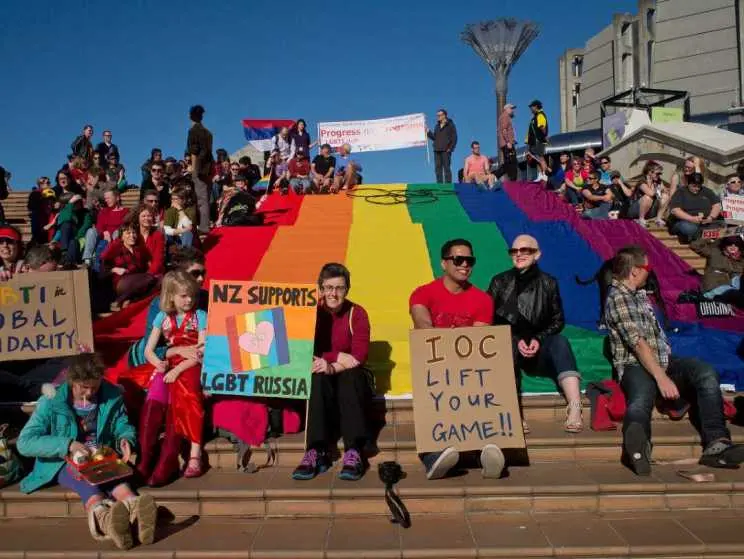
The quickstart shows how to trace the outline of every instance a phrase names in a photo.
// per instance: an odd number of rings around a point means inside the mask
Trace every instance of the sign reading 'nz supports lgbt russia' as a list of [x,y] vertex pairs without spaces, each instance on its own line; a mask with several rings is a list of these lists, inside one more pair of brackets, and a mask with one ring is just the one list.
[[317,287],[312,284],[280,284],[260,282],[223,281],[210,281],[210,294],[207,333],[201,385],[210,393],[217,394],[305,399],[309,398],[317,303]]

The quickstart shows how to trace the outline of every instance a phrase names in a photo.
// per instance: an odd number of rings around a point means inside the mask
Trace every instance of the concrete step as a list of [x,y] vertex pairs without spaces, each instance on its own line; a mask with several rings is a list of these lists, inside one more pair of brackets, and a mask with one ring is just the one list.
[[[455,513],[519,513],[523,514],[604,513],[630,511],[738,510],[744,514],[744,473],[740,470],[715,470],[693,465],[655,465],[651,477],[637,477],[618,463],[607,464],[586,461],[560,464],[545,463],[519,467],[509,467],[507,476],[501,479],[483,479],[478,468],[460,472],[453,477],[434,481],[426,480],[422,464],[405,466],[406,476],[396,487],[411,515]],[[309,481],[295,481],[290,477],[295,464],[263,469],[255,474],[211,470],[199,479],[180,479],[165,488],[141,490],[150,493],[176,516],[273,518],[383,516],[389,514],[384,499],[384,488],[375,469],[370,469],[362,480],[353,482],[339,480],[336,475],[340,467],[338,461],[332,470]],[[78,496],[57,486],[28,495],[21,494],[16,486],[5,489],[0,493],[3,514],[0,519],[84,517],[84,511]],[[683,478],[676,471],[684,469],[714,473],[716,482],[696,483]]]
[[[581,433],[573,435],[563,432],[562,423],[554,421],[529,422],[531,431],[527,438],[529,459],[531,463],[551,462],[572,463],[576,461],[607,462],[617,463],[620,455],[621,434],[617,431],[605,432],[594,432],[588,429]],[[698,457],[701,451],[699,436],[686,419],[680,422],[660,421],[653,425],[654,458],[658,460],[674,460]],[[370,459],[373,465],[386,460],[394,460],[406,465],[419,464],[414,437],[414,427],[412,423],[386,425],[380,432],[377,442],[378,453]],[[235,468],[237,456],[233,445],[224,439],[216,439],[206,444],[212,467],[229,470]],[[278,441],[280,459],[283,465],[297,465],[304,454],[304,433],[281,437]],[[744,441],[744,427],[731,426],[732,435],[736,441]]]
[[225,558],[258,559],[375,559],[408,558],[453,559],[496,557],[512,559],[516,557],[543,558],[560,557],[591,558],[741,558],[744,547],[744,533],[741,529],[742,517],[730,511],[625,514],[579,514],[566,518],[547,514],[525,515],[464,514],[452,513],[422,517],[413,515],[411,528],[404,529],[384,518],[297,519],[189,518],[181,520],[161,517],[153,546],[139,546],[125,553],[116,550],[110,542],[93,542],[83,519],[45,520],[13,520],[2,524],[4,559],[97,559],[126,557],[141,559],[202,559]]

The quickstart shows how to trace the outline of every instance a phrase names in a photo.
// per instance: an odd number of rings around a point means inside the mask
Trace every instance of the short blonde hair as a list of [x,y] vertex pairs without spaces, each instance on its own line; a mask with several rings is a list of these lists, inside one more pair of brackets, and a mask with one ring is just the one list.
[[160,307],[163,312],[168,313],[176,312],[174,299],[179,290],[183,289],[196,300],[198,296],[200,289],[199,285],[193,277],[183,270],[178,269],[168,272],[163,279],[160,300]]

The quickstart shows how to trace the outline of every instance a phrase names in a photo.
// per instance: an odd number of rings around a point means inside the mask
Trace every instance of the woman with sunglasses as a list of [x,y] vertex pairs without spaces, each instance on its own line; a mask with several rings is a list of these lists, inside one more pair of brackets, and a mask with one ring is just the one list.
[[16,274],[22,272],[24,267],[23,256],[23,246],[21,233],[17,228],[3,223],[0,227],[0,281],[6,281],[12,278]]
[[560,191],[563,195],[566,201],[574,206],[578,206],[582,202],[581,193],[588,179],[588,172],[582,168],[583,161],[578,158],[574,158],[569,169],[565,171],[563,184],[561,186]]
[[742,195],[742,182],[741,178],[737,175],[733,175],[728,178],[725,186],[722,190],[722,198],[733,195]]
[[[583,430],[580,384],[581,376],[577,368],[576,360],[568,340],[561,333],[565,325],[564,315],[558,284],[555,278],[539,269],[538,264],[541,254],[536,238],[528,235],[519,235],[514,241],[509,252],[514,268],[493,277],[488,290],[493,299],[494,309],[494,324],[505,324],[511,326],[515,379],[521,408],[521,389],[522,371],[535,375],[549,374],[559,386],[567,401],[565,431],[571,433],[577,433]],[[527,424],[523,421],[525,433],[529,432]]]

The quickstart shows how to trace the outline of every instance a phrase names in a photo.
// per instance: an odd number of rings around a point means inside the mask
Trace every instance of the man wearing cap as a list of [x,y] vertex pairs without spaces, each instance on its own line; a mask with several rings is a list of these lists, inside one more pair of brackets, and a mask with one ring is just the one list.
[[197,201],[198,215],[198,232],[205,234],[209,232],[210,216],[209,194],[210,190],[211,174],[214,161],[212,153],[213,136],[210,131],[203,126],[202,122],[205,109],[200,105],[196,105],[190,108],[190,117],[192,124],[188,134],[187,143],[187,150],[190,157],[192,169],[192,177]]
[[305,148],[300,145],[297,149],[294,157],[288,162],[289,180],[290,187],[294,189],[297,194],[303,194],[311,190],[312,184],[310,177],[310,164],[306,156]]
[[457,142],[457,132],[453,121],[449,119],[446,109],[439,109],[437,112],[437,123],[433,131],[427,128],[427,137],[432,140],[435,157],[435,171],[437,183],[452,183],[451,162],[451,156],[455,149]]
[[499,126],[498,139],[499,147],[502,153],[502,161],[495,173],[496,178],[500,179],[505,173],[510,180],[517,180],[517,169],[516,144],[515,133],[513,123],[513,118],[516,107],[514,104],[506,104],[499,118]]
[[545,161],[545,151],[548,140],[548,124],[546,116],[543,110],[541,101],[534,100],[530,103],[529,107],[533,114],[532,118],[529,125],[527,137],[528,153],[536,160],[540,170],[536,180],[538,182],[542,181],[547,182],[548,178],[546,173],[547,169],[547,165]]

